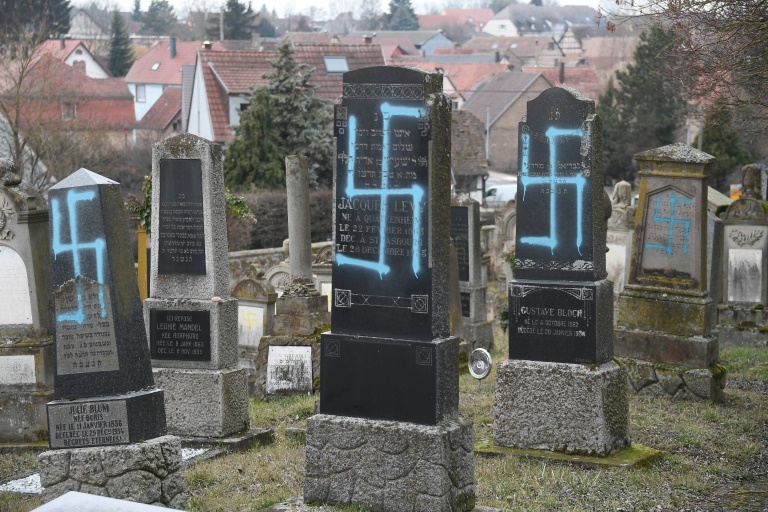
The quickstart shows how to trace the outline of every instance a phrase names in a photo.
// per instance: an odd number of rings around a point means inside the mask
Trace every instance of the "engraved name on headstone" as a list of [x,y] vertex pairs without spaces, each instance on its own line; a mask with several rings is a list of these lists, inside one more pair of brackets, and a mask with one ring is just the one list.
[[113,400],[111,401],[92,401],[77,403],[67,406],[59,406],[49,409],[49,417],[50,439],[51,448],[75,448],[106,445],[126,444],[130,442],[127,406],[125,401]]
[[211,330],[210,311],[189,311],[152,309],[150,313],[150,351],[152,359],[195,361],[211,361]]
[[158,233],[159,239],[158,274],[206,274],[205,242],[201,160],[166,159],[160,162],[160,212]]
[[35,355],[14,355],[0,357],[0,386],[13,385],[36,384],[35,363]]

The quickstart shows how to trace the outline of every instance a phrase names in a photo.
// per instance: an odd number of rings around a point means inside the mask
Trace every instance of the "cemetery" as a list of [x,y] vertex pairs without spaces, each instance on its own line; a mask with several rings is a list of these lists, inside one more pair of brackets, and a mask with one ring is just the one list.
[[[738,162],[706,152],[712,126],[698,125],[698,144],[676,138],[641,144],[612,132],[614,96],[551,81],[545,73],[525,78],[497,75],[490,83],[536,83],[510,99],[493,135],[493,154],[506,151],[503,168],[492,170],[489,90],[468,103],[489,105],[484,145],[475,115],[461,109],[446,69],[362,61],[332,76],[335,103],[314,103],[313,70],[291,60],[309,49],[286,38],[274,52],[273,71],[239,108],[239,125],[206,129],[198,111],[179,133],[165,133],[148,147],[141,200],[105,166],[76,167],[43,184],[0,147],[0,512],[102,510],[442,512],[555,510],[768,511],[768,170],[757,158]],[[229,87],[238,80],[233,61],[256,62],[252,51],[216,50],[207,40],[188,71],[185,110],[211,104],[217,65]],[[488,178],[517,191],[504,205],[490,204],[483,195]],[[291,114],[295,131],[258,131],[259,141],[246,139],[250,123],[280,122]],[[269,100],[306,99],[300,108],[279,112]],[[439,39],[425,39],[422,56],[440,52]]]

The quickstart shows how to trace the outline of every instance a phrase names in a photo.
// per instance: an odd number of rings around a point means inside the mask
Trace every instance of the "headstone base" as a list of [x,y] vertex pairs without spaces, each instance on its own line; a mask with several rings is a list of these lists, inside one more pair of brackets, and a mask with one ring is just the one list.
[[480,348],[489,350],[493,342],[493,329],[492,322],[488,321],[472,323],[467,319],[463,319],[462,329],[460,337],[469,342],[469,347],[470,352],[475,349]]
[[180,509],[186,508],[187,498],[181,458],[181,441],[174,436],[164,436],[136,444],[46,451],[38,456],[40,480],[43,487],[41,502],[46,503],[69,491],[73,491]]
[[223,437],[248,429],[249,419],[246,369],[234,368],[214,370],[163,368],[152,368],[156,385],[165,392],[165,407],[167,419],[167,427],[170,434],[187,437]]
[[47,405],[50,445],[52,449],[69,449],[134,443],[167,435],[166,423],[162,413],[164,392],[160,388],[120,395],[69,400],[64,399],[51,401]]
[[276,311],[271,334],[278,335],[302,335],[306,336],[314,334],[317,329],[325,325],[325,331],[330,327],[330,313],[328,309],[328,296],[320,295],[312,288],[313,296],[281,296],[276,303]]
[[587,365],[517,360],[506,360],[498,367],[494,413],[494,445],[501,447],[541,450],[596,456],[607,456],[614,451],[630,446],[629,401],[626,370],[613,361],[598,365]]
[[235,452],[246,451],[253,448],[257,442],[259,446],[265,446],[274,442],[275,438],[274,430],[271,428],[250,428],[252,429],[225,437],[180,437],[183,448],[206,448],[222,450],[229,452]]
[[702,295],[689,295],[672,293],[668,291],[634,285],[626,285],[624,291],[618,296],[617,327],[628,330],[642,330],[674,333],[680,336],[710,336],[710,331],[712,308],[712,299]]
[[473,510],[475,502],[473,444],[474,432],[472,424],[459,419],[444,421],[435,427],[401,422],[370,420],[319,414],[308,419],[306,439],[307,444],[304,495],[304,501],[337,505],[357,505],[378,512],[400,512],[406,510],[428,510],[432,512],[455,512]]
[[768,346],[768,309],[744,307],[731,305],[718,305],[718,331],[719,346],[723,348],[754,346]]
[[311,347],[313,386],[313,391],[319,391],[320,387],[320,336],[288,335],[279,335],[277,336],[267,336],[263,337],[257,352],[241,349],[241,358],[245,355],[250,356],[254,367],[248,378],[249,394],[262,400],[266,395],[268,359],[270,346],[304,346]]
[[665,397],[683,400],[703,400],[715,403],[721,403],[723,399],[723,390],[726,383],[725,372],[717,364],[710,368],[693,368],[680,365],[660,364],[628,358],[620,358],[626,369],[629,377],[630,391],[640,395]]
[[25,443],[48,439],[47,403],[53,400],[54,393],[52,389],[48,391],[0,392],[0,443]]
[[628,329],[617,326],[614,332],[614,352],[617,357],[624,357],[662,363],[677,364],[701,368],[706,368],[719,361],[719,349],[717,336],[678,336],[656,331]]

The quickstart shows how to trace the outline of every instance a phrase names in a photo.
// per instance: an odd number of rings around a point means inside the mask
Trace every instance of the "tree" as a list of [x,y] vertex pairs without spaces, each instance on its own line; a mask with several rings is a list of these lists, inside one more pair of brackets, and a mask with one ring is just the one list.
[[[705,118],[703,130],[702,150],[718,158],[709,167],[709,184],[715,188],[722,189],[728,174],[738,168],[753,161],[753,156],[742,140],[738,131],[733,128],[733,114],[728,107],[728,103],[724,98],[719,98],[712,107]],[[698,136],[693,145],[698,146]]]
[[271,105],[268,91],[262,88],[252,92],[250,105],[241,115],[239,124],[235,130],[235,139],[227,146],[224,163],[225,184],[233,190],[244,189],[251,185],[257,188],[281,188],[285,186],[284,165],[279,148],[278,134],[274,127],[275,111]]
[[130,38],[127,31],[123,17],[116,9],[113,15],[112,26],[111,28],[112,32],[109,57],[108,62],[108,68],[114,77],[121,77],[126,75],[130,68],[134,60]]
[[141,0],[134,0],[134,5],[131,17],[133,21],[138,22],[140,22],[142,17],[141,6]]
[[141,30],[142,34],[151,35],[165,35],[169,34],[177,22],[176,15],[173,8],[167,0],[152,0],[147,10],[142,16],[143,26]]
[[[238,0],[227,0],[221,15],[224,15],[224,39],[229,40],[248,40],[252,39],[252,35],[251,26],[257,15],[253,10],[250,3],[246,6]],[[218,18],[209,26],[208,33],[209,37],[218,38],[220,29],[219,24],[220,20]]]
[[768,75],[768,28],[767,5],[765,0],[647,0],[643,2],[620,0],[616,12],[600,13],[609,19],[609,29],[616,24],[639,20],[652,26],[668,26],[673,33],[673,40],[664,53],[671,61],[681,64],[673,69],[674,77],[685,85],[695,97],[706,101],[719,96],[744,123],[743,129],[764,132],[768,126],[768,96],[765,85]]
[[362,0],[359,4],[359,16],[362,30],[376,30],[380,28],[380,19],[382,14],[381,7],[381,2],[378,0]]
[[25,33],[28,38],[42,42],[50,37],[64,34],[69,31],[69,14],[71,7],[68,0],[0,0],[0,44],[6,44],[5,40],[18,41]]
[[330,103],[314,95],[315,86],[310,83],[314,70],[296,61],[290,41],[286,37],[279,46],[277,59],[270,63],[273,71],[264,75],[268,80],[267,88],[270,94],[270,100],[276,112],[275,126],[281,142],[280,148],[284,156],[292,154],[307,156],[310,163],[310,171],[319,184],[328,185],[332,182],[333,148],[332,123],[333,115]]
[[633,172],[631,167],[633,154],[674,142],[675,131],[682,126],[687,107],[684,87],[668,73],[669,63],[664,62],[663,53],[673,40],[673,31],[657,27],[640,35],[640,41],[634,53],[634,64],[628,65],[626,71],[617,71],[616,76],[618,88],[614,87],[612,81],[607,90],[599,99],[598,113],[602,119],[604,127],[605,161],[606,176],[616,179],[631,179]]
[[496,14],[505,8],[509,5],[518,3],[517,0],[491,0],[489,7]]
[[412,6],[409,0],[390,0],[389,7],[389,12],[387,15],[387,30],[419,30],[418,19]]

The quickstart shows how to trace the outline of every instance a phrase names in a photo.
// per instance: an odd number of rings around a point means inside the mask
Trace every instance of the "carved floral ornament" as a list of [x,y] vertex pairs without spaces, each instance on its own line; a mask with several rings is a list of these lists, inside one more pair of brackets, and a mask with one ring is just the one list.
[[730,237],[734,242],[740,246],[748,245],[752,246],[753,245],[762,238],[764,233],[762,229],[758,229],[752,231],[748,233],[743,232],[739,230],[734,230],[730,232]]
[[0,240],[11,240],[15,236],[8,226],[10,219],[15,213],[13,208],[6,198],[0,196]]

